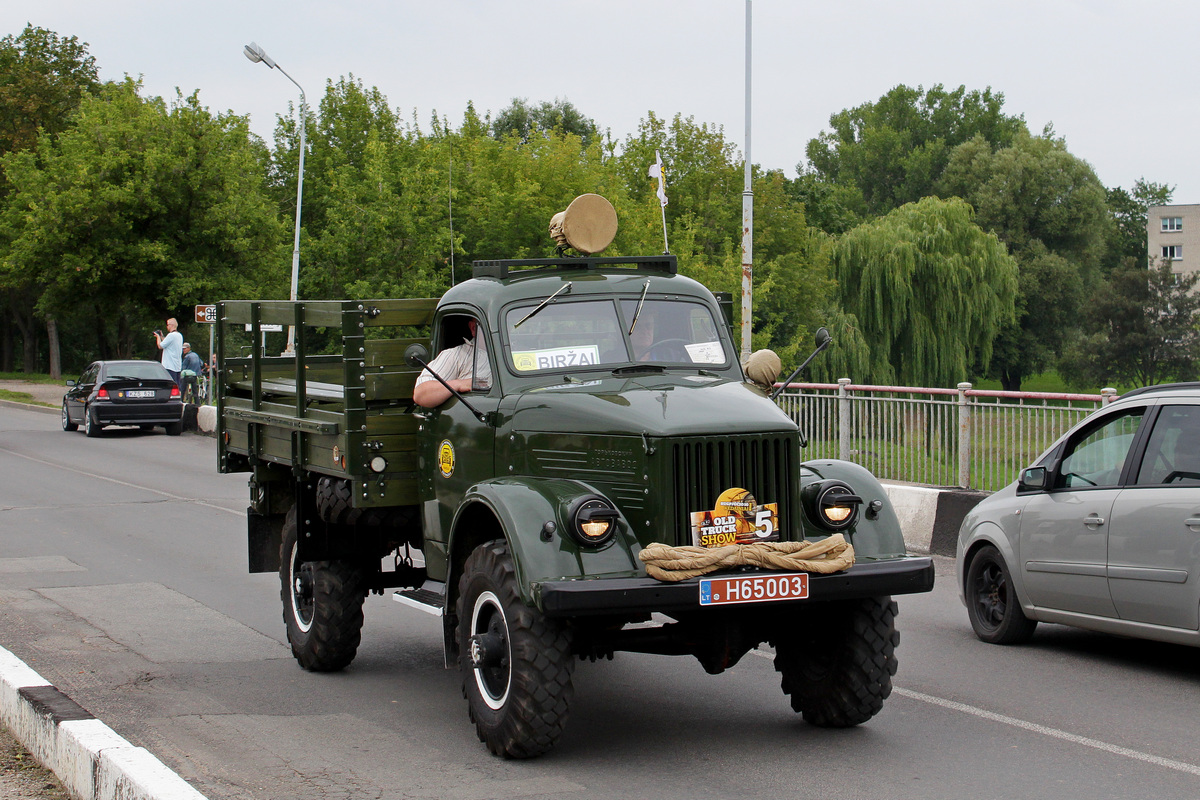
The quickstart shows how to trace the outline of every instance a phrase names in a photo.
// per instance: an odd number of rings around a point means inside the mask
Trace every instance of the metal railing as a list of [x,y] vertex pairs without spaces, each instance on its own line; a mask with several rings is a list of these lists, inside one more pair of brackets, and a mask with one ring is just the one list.
[[975,390],[970,383],[960,383],[956,389],[858,385],[843,377],[837,384],[791,383],[776,401],[797,423],[809,441],[803,458],[838,458],[862,464],[881,479],[994,491],[1013,481],[1020,469],[1030,464],[1062,434],[1092,411],[1116,398],[1116,390],[1104,389],[1100,395]]

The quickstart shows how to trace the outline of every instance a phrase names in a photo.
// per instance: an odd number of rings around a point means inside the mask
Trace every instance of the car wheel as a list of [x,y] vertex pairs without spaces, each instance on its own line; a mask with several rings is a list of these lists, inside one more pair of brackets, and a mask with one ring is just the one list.
[[166,434],[170,436],[180,436],[183,430],[183,425],[182,420],[178,422],[169,423],[164,426]]
[[573,690],[572,677],[575,661],[567,628],[524,603],[518,593],[513,562],[506,541],[496,540],[480,546],[467,558],[460,581],[457,608],[457,640],[462,686],[478,736],[493,754],[509,758],[530,758],[550,750],[564,731]]
[[991,546],[985,546],[974,555],[967,570],[965,593],[970,621],[977,636],[983,641],[996,644],[1012,644],[1028,641],[1036,628],[1037,621],[1028,619],[1023,613],[1007,566],[996,548]]
[[79,426],[70,420],[67,404],[64,399],[62,406],[61,413],[61,418],[62,430],[70,432],[77,431]]
[[103,428],[95,421],[91,409],[85,406],[84,411],[84,431],[86,436],[94,438],[100,436]]
[[776,648],[775,669],[781,673],[783,692],[791,697],[791,706],[810,724],[821,727],[851,727],[866,722],[881,710],[892,689],[891,677],[898,671],[895,650],[900,637],[895,628],[896,603],[886,596],[845,602],[833,602],[811,609],[811,616],[771,641]]
[[364,620],[362,607],[367,593],[365,572],[345,561],[300,561],[295,506],[287,514],[282,531],[280,574],[283,615],[293,656],[305,670],[321,672],[338,671],[349,665],[354,658],[361,639],[361,630]]

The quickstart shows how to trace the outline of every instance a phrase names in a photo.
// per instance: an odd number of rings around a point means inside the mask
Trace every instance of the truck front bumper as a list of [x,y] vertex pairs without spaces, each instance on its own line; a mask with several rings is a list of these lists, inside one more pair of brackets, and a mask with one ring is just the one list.
[[[667,612],[700,609],[699,577],[669,584],[645,576],[641,578],[609,578],[545,581],[540,583],[540,602],[543,613],[550,617],[563,617],[641,612]],[[934,583],[934,565],[931,557],[906,557],[885,561],[857,563],[846,571],[830,574],[810,573],[808,598],[773,602],[774,606],[926,592],[932,590]],[[722,577],[733,573],[723,572],[704,577]]]

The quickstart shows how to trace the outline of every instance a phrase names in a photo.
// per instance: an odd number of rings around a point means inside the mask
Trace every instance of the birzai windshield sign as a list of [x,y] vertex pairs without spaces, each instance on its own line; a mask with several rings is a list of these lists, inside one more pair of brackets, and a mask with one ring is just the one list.
[[695,546],[710,548],[732,545],[781,540],[777,503],[758,505],[750,492],[741,488],[731,488],[724,491],[718,498],[713,510],[690,512],[692,541]]

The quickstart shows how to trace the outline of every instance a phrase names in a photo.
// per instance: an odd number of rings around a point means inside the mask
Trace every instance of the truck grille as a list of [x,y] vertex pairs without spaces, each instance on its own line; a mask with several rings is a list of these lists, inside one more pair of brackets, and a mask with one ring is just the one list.
[[794,488],[798,480],[798,440],[794,434],[769,437],[691,437],[670,442],[674,493],[669,530],[676,532],[676,544],[690,545],[690,512],[713,509],[719,495],[727,489],[736,487],[748,490],[760,504],[777,503],[785,539],[799,522],[795,517]]

